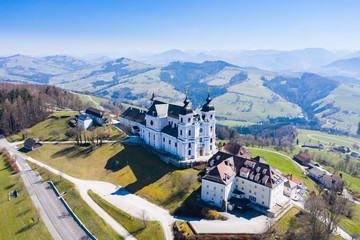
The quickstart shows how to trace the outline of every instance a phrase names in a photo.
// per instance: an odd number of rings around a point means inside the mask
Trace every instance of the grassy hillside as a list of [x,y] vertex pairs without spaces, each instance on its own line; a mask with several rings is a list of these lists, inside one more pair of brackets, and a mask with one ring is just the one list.
[[[52,238],[35,207],[20,176],[21,175],[12,176],[12,171],[10,166],[6,165],[4,157],[0,154],[0,239],[16,239],[20,240],[33,239],[52,239]],[[9,200],[9,192],[14,190],[18,191],[18,197],[12,200]]]
[[[35,125],[29,129],[31,133],[27,137],[37,138],[48,141],[52,141],[69,140],[69,137],[65,135],[67,129],[71,128],[68,123],[71,117],[77,114],[77,112],[54,112],[49,118]],[[12,142],[15,141],[23,141],[22,134],[20,133],[8,137],[8,140]],[[59,131],[60,135],[58,136],[54,136],[50,134],[53,130]]]
[[[332,128],[342,129],[351,133],[355,133],[357,129],[358,124],[360,121],[360,84],[353,84],[349,85],[345,84],[341,84],[339,87],[334,90],[326,97],[316,102],[320,106],[316,109],[320,109],[325,106],[329,104],[333,104],[333,108],[316,114],[316,116],[325,122],[323,127]],[[331,110],[334,108],[338,108],[339,110],[335,112]]]

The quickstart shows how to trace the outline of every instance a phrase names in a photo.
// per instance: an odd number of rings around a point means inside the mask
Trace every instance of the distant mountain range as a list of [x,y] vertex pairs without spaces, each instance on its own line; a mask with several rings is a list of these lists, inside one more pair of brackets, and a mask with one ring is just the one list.
[[[34,84],[50,84],[66,89],[78,91],[88,91],[104,97],[148,107],[150,95],[154,92],[158,99],[181,104],[185,96],[185,89],[188,88],[188,95],[195,109],[199,108],[205,101],[209,88],[219,119],[253,122],[263,121],[269,118],[284,117],[311,117],[315,116],[321,120],[324,127],[338,128],[355,134],[360,118],[360,80],[353,77],[345,77],[339,74],[331,76],[300,72],[287,73],[262,70],[256,65],[244,67],[240,67],[233,63],[219,60],[195,61],[197,59],[207,59],[210,55],[192,52],[193,62],[187,62],[188,54],[177,50],[173,50],[153,57],[158,59],[157,64],[145,63],[127,58],[120,58],[109,61],[98,56],[92,56],[85,60],[67,56],[52,56],[37,58],[21,55],[0,58],[0,81],[23,82]],[[257,59],[256,55],[261,56],[258,62],[266,63],[265,58],[271,59],[279,66],[286,63],[286,59],[293,64],[302,62],[305,67],[305,62],[309,63],[316,60],[306,60],[311,55],[318,55],[316,62],[330,62],[320,67],[329,72],[336,68],[355,70],[358,63],[357,58],[345,60],[336,60],[331,62],[336,56],[320,49],[309,49],[305,51],[293,51],[285,54],[279,51],[250,51],[246,53],[250,62]],[[180,58],[185,61],[166,62]],[[278,56],[278,61],[273,60],[274,56]],[[229,58],[234,53],[228,53]],[[162,58],[164,62],[160,64]]]
[[341,71],[347,76],[360,78],[360,74],[355,75],[351,73],[348,75],[348,71],[342,71],[341,67],[335,69],[331,69],[327,66],[336,61],[351,58],[360,57],[360,52],[351,52],[341,51],[333,52],[320,48],[308,48],[306,49],[289,51],[269,50],[254,50],[232,51],[189,51],[185,52],[175,49],[158,54],[146,55],[133,55],[129,54],[128,56],[134,59],[151,64],[167,64],[174,61],[179,61],[198,62],[222,60],[238,66],[247,67],[254,67],[269,71],[284,72],[313,72],[322,74],[341,75]]

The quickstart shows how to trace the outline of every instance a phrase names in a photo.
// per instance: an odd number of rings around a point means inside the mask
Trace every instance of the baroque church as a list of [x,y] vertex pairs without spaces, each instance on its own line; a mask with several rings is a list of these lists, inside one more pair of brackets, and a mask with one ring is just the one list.
[[155,99],[155,94],[153,94],[151,100],[151,105],[147,111],[129,107],[120,117],[120,124],[130,127],[132,132],[139,134],[145,143],[155,148],[164,150],[176,156],[182,160],[196,159],[203,156],[210,156],[216,152],[215,139],[216,139],[215,128],[216,123],[215,114],[215,109],[211,102],[210,93],[206,99],[206,103],[201,108],[200,114],[197,114],[189,105],[190,103],[188,99],[187,94],[182,106],[163,102]]

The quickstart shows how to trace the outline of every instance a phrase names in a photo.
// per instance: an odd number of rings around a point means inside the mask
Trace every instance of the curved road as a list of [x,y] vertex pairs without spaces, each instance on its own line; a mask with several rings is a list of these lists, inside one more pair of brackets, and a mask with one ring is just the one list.
[[92,236],[87,234],[87,232],[83,229],[81,227],[70,214],[63,204],[59,199],[48,183],[45,183],[40,175],[32,170],[26,161],[26,157],[21,154],[13,147],[8,143],[6,139],[0,136],[0,147],[11,153],[16,160],[21,170],[21,174],[22,178],[31,198],[33,201],[41,217],[53,238],[58,239],[74,240],[83,239],[96,239]]

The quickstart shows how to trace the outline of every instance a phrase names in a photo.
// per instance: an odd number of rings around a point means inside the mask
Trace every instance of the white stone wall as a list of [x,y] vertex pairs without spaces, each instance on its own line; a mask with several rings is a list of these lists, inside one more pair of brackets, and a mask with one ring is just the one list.
[[79,120],[78,121],[78,125],[85,129],[86,129],[93,125],[93,120],[91,119],[86,119],[85,121]]
[[201,193],[201,197],[204,201],[209,202],[213,202],[214,205],[221,208],[222,204],[222,202],[224,199],[228,200],[228,196],[230,191],[231,185],[231,184],[228,185],[222,184],[204,179],[202,181]]

